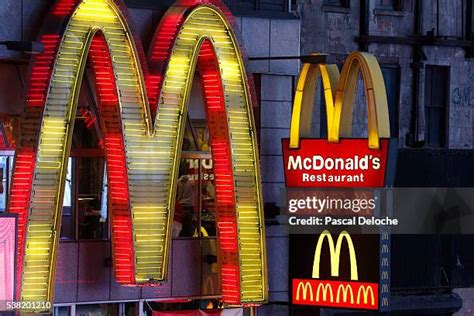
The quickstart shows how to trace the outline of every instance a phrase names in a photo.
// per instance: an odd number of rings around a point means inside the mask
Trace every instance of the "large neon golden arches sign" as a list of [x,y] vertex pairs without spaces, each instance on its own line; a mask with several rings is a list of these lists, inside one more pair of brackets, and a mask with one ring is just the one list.
[[224,7],[217,1],[180,1],[170,9],[160,24],[148,60],[150,70],[142,59],[141,45],[136,45],[123,13],[124,7],[112,0],[63,0],[58,2],[53,10],[54,20],[62,16],[68,27],[59,35],[47,34],[42,36],[45,52],[33,60],[26,112],[16,158],[9,210],[19,214],[20,222],[19,244],[21,248],[18,269],[21,276],[21,299],[29,301],[52,301],[56,252],[58,243],[66,162],[70,149],[79,88],[88,54],[91,60],[96,79],[101,125],[104,131],[107,163],[115,274],[119,282],[125,284],[149,284],[166,279],[170,240],[170,232],[180,152],[189,95],[196,66],[200,70],[207,112],[216,177],[217,220],[223,294],[226,301],[235,304],[265,302],[267,290],[263,216],[258,155],[252,111],[252,103],[241,55],[226,15],[219,9]]

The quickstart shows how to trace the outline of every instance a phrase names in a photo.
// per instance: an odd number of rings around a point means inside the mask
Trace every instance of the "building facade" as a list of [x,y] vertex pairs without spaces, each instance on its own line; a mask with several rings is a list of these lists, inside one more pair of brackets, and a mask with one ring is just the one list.
[[[366,51],[375,55],[381,66],[387,91],[392,137],[397,138],[399,147],[395,177],[395,187],[470,187],[474,184],[471,179],[473,150],[473,107],[474,98],[471,92],[474,87],[472,80],[472,1],[380,1],[376,0],[346,1],[300,0],[293,5],[301,20],[301,55],[317,52],[333,54],[341,61],[353,50]],[[472,238],[468,235],[453,237],[434,235],[392,236],[391,267],[391,310],[408,315],[423,313],[442,315],[450,315],[462,307],[456,315],[469,315],[471,311],[472,280],[462,277],[464,273],[472,268],[467,262],[471,261],[469,253],[472,248]],[[367,113],[364,93],[359,87],[356,99],[352,131],[354,137],[367,137]],[[326,136],[324,106],[315,106],[314,136]],[[316,105],[325,105],[320,93]],[[434,208],[429,213],[429,217],[438,217]],[[469,214],[461,219],[470,223]],[[438,258],[429,262],[425,258]]]

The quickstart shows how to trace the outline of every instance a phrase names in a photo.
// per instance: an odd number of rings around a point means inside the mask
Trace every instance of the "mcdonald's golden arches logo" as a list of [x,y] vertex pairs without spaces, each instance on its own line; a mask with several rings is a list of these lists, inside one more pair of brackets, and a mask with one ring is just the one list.
[[297,148],[301,137],[311,137],[312,116],[317,80],[320,74],[324,92],[324,97],[326,104],[328,138],[330,142],[337,143],[341,137],[351,137],[353,108],[359,74],[362,74],[364,89],[367,101],[369,148],[380,149],[379,138],[390,138],[390,125],[385,85],[380,67],[376,59],[372,54],[363,52],[353,52],[348,57],[343,67],[341,76],[336,65],[332,64],[324,64],[314,65],[305,63],[300,73],[295,97],[290,130],[290,148]]
[[230,304],[257,304],[267,301],[267,287],[265,241],[259,158],[252,108],[251,80],[247,76],[240,47],[233,29],[233,17],[220,0],[178,0],[167,12],[158,26],[147,57],[130,27],[127,10],[121,0],[57,0],[38,39],[44,44],[44,52],[33,57],[31,62],[25,112],[17,145],[8,212],[19,214],[17,300],[32,302],[53,301],[55,271],[66,169],[70,152],[79,92],[87,61],[91,64],[97,90],[99,119],[102,132],[106,156],[113,256],[115,279],[121,284],[132,286],[152,285],[167,280],[176,187],[189,98],[195,70],[200,72],[216,177],[216,201],[221,283],[224,301]]
[[[333,307],[339,307],[359,309],[369,309],[374,310],[378,309],[378,283],[359,282],[356,251],[351,237],[347,231],[342,231],[339,235],[335,243],[331,234],[326,230],[320,234],[315,249],[314,254],[312,274],[312,279],[292,279],[293,295],[293,304]],[[346,242],[349,253],[350,275],[350,281],[320,280],[320,267],[322,254],[321,250],[325,241],[328,243],[330,264],[330,274],[332,278],[339,278],[340,261],[341,251],[343,242]]]

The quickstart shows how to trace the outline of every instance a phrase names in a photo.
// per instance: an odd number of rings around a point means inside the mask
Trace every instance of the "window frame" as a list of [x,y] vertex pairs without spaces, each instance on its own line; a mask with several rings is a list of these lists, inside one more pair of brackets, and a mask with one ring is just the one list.
[[[290,19],[296,18],[291,13],[291,0],[281,0],[274,3],[263,0],[249,0],[245,1],[241,0],[224,0],[224,2],[227,6],[235,15],[244,16],[264,17]],[[174,0],[124,0],[128,8],[139,9],[143,9],[163,11],[167,10],[174,2]],[[273,9],[274,6],[282,8],[280,9]]]
[[106,237],[100,238],[94,238],[90,239],[84,238],[80,238],[79,231],[79,206],[78,199],[80,195],[79,192],[79,166],[78,159],[85,159],[89,158],[104,159],[104,167],[106,163],[105,151],[101,149],[89,148],[80,148],[71,150],[70,157],[72,160],[72,192],[71,196],[72,202],[72,207],[74,219],[74,225],[75,231],[73,239],[60,239],[63,241],[104,241],[111,240],[111,232],[110,209],[108,203],[108,195],[107,198],[107,230]]
[[[203,236],[201,229],[202,225],[201,221],[202,205],[202,180],[203,170],[201,160],[208,159],[212,160],[212,155],[211,151],[205,152],[207,151],[182,151],[180,159],[198,159],[199,161],[197,187],[198,196],[197,215],[197,220],[198,224],[197,228],[198,236],[194,237],[176,237],[177,239],[196,238],[215,238],[218,236]],[[217,226],[216,228],[217,231]],[[217,225],[217,221],[216,224]]]
[[377,0],[375,7],[380,10],[395,11],[402,11],[402,7],[401,2],[400,0],[390,0],[391,3],[389,4],[383,3],[387,1],[388,0]]
[[[400,133],[399,129],[400,125],[399,121],[400,117],[400,104],[401,82],[401,68],[399,64],[379,64],[383,75],[383,68],[390,69],[394,69],[396,72],[396,84],[395,91],[396,95],[395,106],[395,114],[393,120],[390,116],[390,134],[391,138],[398,138]],[[390,104],[388,103],[389,117],[391,112]],[[385,89],[387,90],[386,80],[384,78]],[[386,96],[388,97],[388,92]],[[389,103],[388,99],[387,97],[387,101]]]
[[[466,9],[465,14],[466,14],[465,18],[464,33],[465,40],[471,41],[474,40],[474,1],[472,0],[466,0]],[[474,56],[474,48],[467,48],[466,51],[466,58],[473,58]]]
[[323,0],[323,6],[326,7],[332,7],[345,8],[349,9],[351,7],[350,4],[350,0],[336,0],[338,1],[330,0]]
[[[424,102],[423,107],[424,111],[425,131],[425,141],[424,148],[441,150],[449,148],[449,124],[450,102],[449,93],[450,95],[451,67],[448,65],[427,64],[425,65],[424,92]],[[435,70],[441,70],[446,72],[448,78],[443,78],[445,98],[443,106],[435,105],[433,106],[431,101],[428,105],[427,95],[428,71],[429,69],[432,73]],[[438,146],[429,142],[430,128],[430,124],[427,113],[431,109],[442,109],[443,114],[444,116],[442,129],[437,128],[441,133],[439,136],[440,142]],[[435,76],[431,73],[430,81],[430,85],[433,86],[433,79]],[[430,88],[430,100],[433,100],[431,92],[434,89]],[[435,90],[440,90],[436,88]]]

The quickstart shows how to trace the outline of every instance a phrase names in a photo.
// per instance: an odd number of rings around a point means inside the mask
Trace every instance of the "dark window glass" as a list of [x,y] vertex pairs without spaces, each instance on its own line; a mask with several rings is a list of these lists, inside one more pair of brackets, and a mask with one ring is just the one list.
[[397,10],[395,11],[401,10],[400,0],[378,0],[377,3],[377,7],[382,9],[393,10]]
[[399,92],[400,88],[399,75],[400,69],[396,66],[382,66],[381,68],[384,79],[385,86],[386,90],[387,98],[389,112],[390,126],[390,131],[391,137],[398,137],[398,112]]
[[[224,2],[228,8],[236,14],[240,14],[244,12],[255,11],[255,10],[271,12],[288,12],[290,2],[287,0],[224,0]],[[176,1],[174,0],[125,0],[126,5],[130,8],[141,9],[154,9],[161,13],[167,9]]]
[[296,10],[297,8],[298,1],[296,0],[291,0],[291,10]]
[[[474,7],[474,1],[472,0],[467,0],[466,5],[466,27],[465,25],[466,32],[465,32],[467,41],[468,40],[473,40],[474,38],[474,21],[473,17]],[[470,48],[469,53],[470,51],[470,56],[473,56],[474,50]]]
[[323,5],[334,6],[349,8],[350,6],[350,0],[324,0],[323,3]]
[[[474,40],[474,17],[473,19],[474,11],[474,0],[467,0],[465,6],[466,10],[465,14],[466,18],[464,29],[465,30],[464,35],[465,39],[468,40]],[[474,57],[474,48],[466,48],[466,53],[465,57],[470,58]]]
[[[327,117],[326,104],[324,94],[324,90],[322,87],[322,83],[321,80],[319,86],[320,92],[321,104],[320,109],[321,107],[320,114],[320,138],[327,138],[328,136],[327,123]],[[315,106],[317,106],[316,103]],[[314,114],[314,109],[313,112]]]
[[104,186],[105,164],[103,158],[87,158],[77,158],[77,206],[79,239],[104,239],[108,238],[108,215],[107,208],[104,209],[102,202]]
[[62,306],[60,307],[55,307],[54,310],[54,315],[61,316],[69,316],[71,315],[70,308],[69,306]]
[[119,314],[119,304],[91,304],[89,305],[77,305],[76,308],[76,315],[79,316],[88,316],[92,315],[97,316],[118,316]]
[[124,312],[123,316],[134,316],[139,315],[138,310],[138,306],[139,304],[135,302],[128,302],[123,304],[124,306],[123,308]]
[[447,107],[449,83],[449,67],[427,65],[425,72],[425,140],[426,146],[439,148],[446,146],[447,116]]

